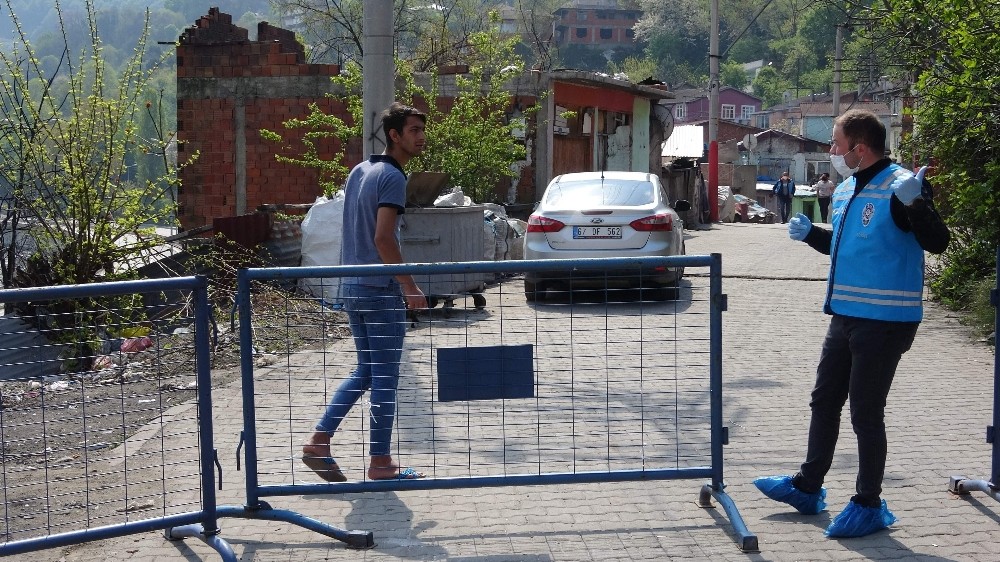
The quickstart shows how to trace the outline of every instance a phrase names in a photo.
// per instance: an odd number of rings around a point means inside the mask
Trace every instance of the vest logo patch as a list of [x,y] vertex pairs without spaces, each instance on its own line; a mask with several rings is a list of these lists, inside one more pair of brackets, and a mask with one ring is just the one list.
[[862,212],[862,226],[867,227],[870,223],[875,211],[875,208],[873,204],[869,202],[865,206]]

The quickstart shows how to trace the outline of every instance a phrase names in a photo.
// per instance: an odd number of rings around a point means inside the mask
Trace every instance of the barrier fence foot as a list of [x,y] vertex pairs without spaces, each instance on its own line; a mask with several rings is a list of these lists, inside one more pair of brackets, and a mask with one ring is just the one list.
[[290,510],[274,509],[262,501],[259,506],[255,508],[243,506],[221,506],[217,508],[218,517],[235,517],[249,519],[258,519],[274,521],[284,521],[330,537],[345,543],[348,547],[358,549],[367,549],[375,546],[373,535],[372,531],[350,530],[345,530]]
[[231,545],[223,539],[217,534],[205,535],[203,526],[199,524],[186,525],[168,528],[164,530],[164,535],[166,539],[173,541],[181,540],[185,538],[194,537],[199,539],[219,553],[224,562],[237,562],[238,559]]
[[959,495],[969,495],[972,491],[977,491],[985,493],[1000,502],[1000,489],[994,484],[985,480],[974,480],[968,479],[963,476],[951,476],[949,482],[948,489],[952,494]]
[[737,536],[737,542],[741,551],[745,553],[759,553],[759,545],[758,538],[748,530],[737,508],[729,495],[711,484],[705,484],[701,489],[698,502],[701,507],[714,507],[711,501],[712,496],[722,505]]

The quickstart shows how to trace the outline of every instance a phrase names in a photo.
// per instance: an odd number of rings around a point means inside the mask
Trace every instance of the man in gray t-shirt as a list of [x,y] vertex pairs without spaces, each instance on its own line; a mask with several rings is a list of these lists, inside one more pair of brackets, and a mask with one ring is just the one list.
[[[358,354],[358,366],[339,386],[303,450],[302,461],[326,481],[341,482],[347,479],[331,455],[330,441],[342,420],[365,391],[370,391],[370,460],[367,476],[375,480],[420,478],[424,474],[395,464],[390,454],[390,443],[395,414],[396,395],[406,322],[406,309],[427,308],[426,298],[410,274],[348,277],[343,280],[342,294]],[[399,217],[405,210],[407,180],[403,168],[412,158],[422,154],[425,142],[425,115],[417,110],[399,103],[393,103],[382,115],[382,126],[387,145],[385,152],[357,165],[351,172],[345,184],[342,263],[346,265],[390,264],[403,263],[399,235]]]
[[[395,159],[388,155],[371,155],[369,160],[357,165],[351,172],[346,181],[342,246],[342,264],[347,265],[361,265],[383,263],[374,239],[379,209],[384,208],[396,210],[396,215],[392,219],[397,246],[399,243],[399,216],[405,212],[406,189],[406,176]],[[392,276],[367,276],[343,279],[344,283],[386,288],[392,280]]]

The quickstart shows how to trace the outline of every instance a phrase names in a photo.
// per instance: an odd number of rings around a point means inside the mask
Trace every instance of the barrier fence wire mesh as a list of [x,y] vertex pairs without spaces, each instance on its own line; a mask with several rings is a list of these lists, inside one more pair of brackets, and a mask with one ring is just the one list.
[[[710,387],[710,305],[708,275],[690,271],[671,300],[660,290],[618,288],[608,274],[568,271],[567,276],[590,277],[589,288],[551,290],[536,302],[527,302],[521,278],[501,275],[480,294],[438,295],[430,300],[443,306],[409,313],[401,361],[391,453],[400,466],[411,466],[434,478],[671,469],[711,466]],[[254,408],[257,445],[257,469],[262,485],[287,485],[322,481],[300,461],[301,450],[338,387],[357,365],[358,357],[346,314],[313,297],[288,294],[286,306],[271,306],[262,314],[254,307]],[[370,414],[374,407],[367,392],[343,421],[332,440],[332,454],[350,481],[367,480]],[[259,293],[263,281],[253,281],[251,295]]]
[[165,300],[163,290],[106,297],[65,298],[9,304],[7,314],[0,316],[0,377],[2,444],[0,471],[3,499],[0,538],[4,543],[197,511],[201,506],[194,310],[184,305],[186,296]]

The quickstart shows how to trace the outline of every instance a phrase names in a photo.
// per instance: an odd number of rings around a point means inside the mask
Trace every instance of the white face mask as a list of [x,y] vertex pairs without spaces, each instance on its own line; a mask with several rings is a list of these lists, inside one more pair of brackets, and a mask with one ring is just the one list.
[[860,167],[861,162],[859,161],[856,167],[852,168],[847,165],[845,159],[846,155],[853,151],[856,147],[856,146],[843,155],[837,155],[831,154],[830,157],[831,164],[838,173],[845,178],[851,176],[857,172]]

